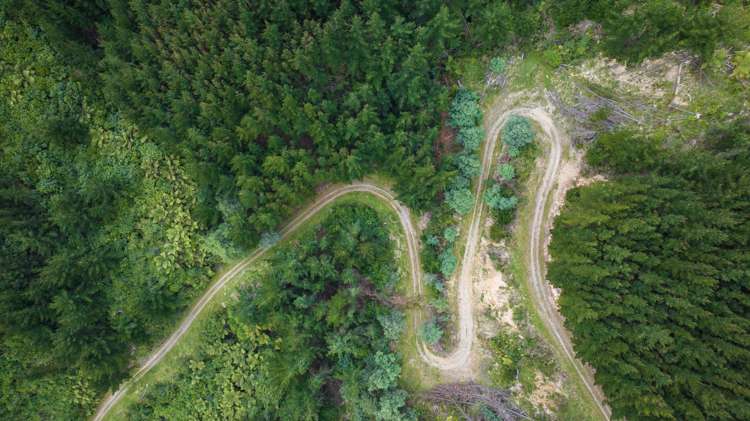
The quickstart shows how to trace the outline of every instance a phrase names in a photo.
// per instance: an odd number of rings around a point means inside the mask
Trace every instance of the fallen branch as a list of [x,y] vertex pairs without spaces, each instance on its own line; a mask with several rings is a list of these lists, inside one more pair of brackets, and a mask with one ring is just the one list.
[[496,389],[479,384],[471,382],[469,383],[457,383],[440,385],[422,394],[422,398],[430,402],[442,404],[448,404],[457,406],[462,413],[464,413],[464,407],[474,407],[478,405],[483,405],[491,410],[496,416],[505,421],[513,421],[521,419],[530,419],[522,410],[516,407],[510,399],[510,395],[507,391]]

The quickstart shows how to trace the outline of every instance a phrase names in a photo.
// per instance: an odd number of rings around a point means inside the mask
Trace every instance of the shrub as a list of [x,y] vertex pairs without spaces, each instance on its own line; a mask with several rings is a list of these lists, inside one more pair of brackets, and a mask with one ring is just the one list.
[[509,209],[495,209],[493,213],[493,217],[495,221],[495,225],[503,226],[508,224],[512,222],[514,217],[515,213],[513,208]]
[[562,57],[561,52],[559,47],[552,47],[547,49],[543,53],[543,59],[547,65],[553,68],[557,68],[561,65],[563,60]]
[[515,169],[512,164],[504,163],[499,166],[497,172],[500,177],[504,180],[508,181],[512,180],[515,176]]
[[266,232],[262,234],[259,244],[260,248],[267,248],[271,247],[277,243],[281,238],[280,234],[277,232]]
[[458,134],[457,138],[460,143],[464,146],[464,150],[469,152],[476,151],[481,143],[485,135],[484,129],[479,126],[475,126],[471,127],[467,127],[461,128]]
[[441,293],[444,291],[444,284],[435,274],[429,273],[424,274],[424,283],[435,290],[436,292]]
[[433,345],[439,342],[443,335],[443,330],[439,327],[434,319],[433,319],[428,322],[422,325],[420,332],[421,337],[427,344]]
[[485,202],[491,209],[504,210],[509,210],[514,209],[517,205],[518,199],[507,190],[498,184],[495,184],[485,191],[484,198]]
[[477,126],[482,119],[482,112],[478,104],[479,96],[473,92],[463,88],[458,91],[451,104],[449,123],[453,128],[467,128]]
[[497,74],[501,74],[505,72],[506,66],[506,60],[500,57],[495,57],[491,59],[489,66],[490,71]]
[[747,80],[750,79],[750,51],[744,51],[742,52],[737,52],[733,60],[734,69],[732,75],[734,78]]
[[454,226],[449,226],[451,227],[447,227],[444,231],[443,236],[448,243],[451,244],[456,240],[458,233],[458,229]]
[[378,316],[377,318],[383,329],[385,338],[390,341],[394,341],[398,340],[405,326],[405,319],[404,314],[398,311],[393,311],[388,314]]
[[383,353],[382,351],[378,351],[373,359],[374,365],[368,379],[368,391],[372,392],[378,390],[384,390],[388,389],[396,384],[396,381],[401,371],[397,356],[391,353]]
[[[531,123],[527,118],[520,116],[511,116],[506,123],[502,132],[502,138],[504,143],[509,146],[509,152],[513,156],[517,156],[518,152],[533,141],[535,136]],[[510,151],[515,151],[515,155]]]
[[471,178],[476,176],[481,173],[480,163],[477,154],[471,154],[463,153],[456,156],[456,162],[460,171],[461,175],[467,178]]
[[462,189],[450,190],[446,193],[446,201],[449,207],[459,214],[464,215],[468,213],[473,207],[474,198],[471,192],[468,188],[460,188]]
[[451,250],[447,249],[442,252],[440,256],[440,270],[444,277],[448,278],[452,275],[456,268],[458,262],[456,257]]
[[378,409],[375,415],[377,421],[401,421],[409,418],[405,418],[400,409],[405,405],[408,394],[404,390],[396,389],[385,393],[379,400],[378,405]]

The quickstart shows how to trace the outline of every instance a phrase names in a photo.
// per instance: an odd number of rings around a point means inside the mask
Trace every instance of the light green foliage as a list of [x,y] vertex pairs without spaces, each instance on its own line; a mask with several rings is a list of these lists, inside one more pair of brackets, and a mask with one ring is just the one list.
[[[430,305],[438,314],[447,315],[450,311],[450,305],[446,296],[442,294],[430,300]],[[445,291],[444,286],[442,291]]]
[[515,115],[510,117],[504,126],[502,132],[502,140],[509,148],[509,153],[512,157],[517,156],[521,149],[522,149],[534,141],[535,135],[530,121],[524,117]]
[[499,165],[497,170],[497,174],[501,178],[506,181],[511,181],[515,176],[515,169],[513,165],[508,163],[504,163]]
[[496,74],[501,74],[505,72],[506,68],[506,61],[504,58],[498,57],[493,57],[490,61],[489,67],[490,71]]
[[498,184],[494,184],[485,191],[484,198],[485,203],[492,209],[499,210],[510,210],[515,208],[518,203],[518,199],[500,185]]
[[380,399],[378,405],[378,409],[375,415],[375,419],[379,421],[402,421],[411,419],[415,419],[414,415],[405,417],[402,410],[406,402],[408,395],[404,390],[395,390],[385,393]]
[[443,233],[443,237],[449,245],[453,243],[456,239],[458,235],[458,231],[456,227],[454,226],[450,226],[445,229]]
[[68,67],[48,43],[43,32],[0,17],[0,201],[4,204],[0,216],[0,312],[0,365],[4,374],[0,382],[0,419],[44,418],[81,419],[96,405],[96,396],[120,380],[128,366],[131,347],[160,336],[173,313],[206,284],[215,260],[203,244],[202,228],[193,212],[198,189],[180,159],[160,149],[129,122],[104,113],[86,94],[94,86],[85,86],[78,71]]
[[480,126],[474,126],[470,127],[462,127],[459,131],[457,137],[458,141],[463,145],[466,152],[474,152],[478,150],[479,146],[484,138],[485,134],[484,129]]
[[457,165],[462,176],[468,179],[475,177],[480,174],[481,170],[481,165],[478,158],[477,154],[469,154],[463,153],[456,156]]
[[225,223],[219,225],[216,229],[210,232],[204,239],[203,244],[208,253],[217,256],[225,263],[229,262],[240,257],[242,253],[240,249],[229,239],[229,225]]
[[443,331],[437,324],[434,320],[430,320],[422,325],[420,331],[420,335],[423,340],[427,343],[431,345],[437,344],[443,336]]
[[400,374],[401,368],[398,362],[398,358],[395,354],[378,351],[375,355],[373,367],[368,377],[367,387],[370,392],[385,390],[392,388],[396,385],[396,381]]
[[274,232],[267,232],[263,233],[259,242],[259,247],[267,248],[271,247],[277,243],[281,239],[281,235],[277,232],[273,231]]
[[493,354],[493,363],[489,370],[489,374],[492,379],[494,384],[505,387],[508,387],[512,385],[522,362],[526,356],[526,345],[520,336],[516,333],[500,331],[490,342],[490,347]]
[[465,215],[472,209],[474,200],[473,194],[471,192],[468,188],[462,188],[464,189],[450,190],[446,193],[446,201],[450,208],[461,215]]
[[440,255],[440,272],[445,278],[449,278],[455,270],[458,262],[456,257],[450,249],[445,249]]
[[378,320],[382,326],[385,338],[390,341],[397,341],[400,337],[405,327],[405,317],[403,313],[396,311],[392,311],[392,312],[378,316]]
[[476,127],[481,123],[482,117],[482,112],[478,104],[479,98],[477,94],[466,89],[459,89],[451,104],[450,111],[449,122],[452,127],[459,129]]
[[750,80],[750,51],[742,51],[736,53],[733,59],[734,69],[732,75],[735,78],[745,80]]
[[554,47],[547,48],[542,54],[544,60],[547,65],[553,68],[557,68],[562,64],[563,60],[561,48],[560,46],[552,46]]

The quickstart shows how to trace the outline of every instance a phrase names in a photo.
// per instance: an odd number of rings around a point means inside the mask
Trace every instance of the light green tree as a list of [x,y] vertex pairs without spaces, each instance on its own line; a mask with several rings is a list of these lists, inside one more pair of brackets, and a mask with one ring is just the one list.
[[502,133],[502,140],[509,148],[508,152],[513,157],[517,156],[522,149],[534,141],[535,135],[530,121],[525,117],[514,115],[509,118],[504,127]]
[[495,184],[485,191],[484,198],[485,202],[491,209],[502,210],[507,210],[515,208],[517,206],[518,200],[514,195],[510,194],[503,189],[501,185]]
[[504,180],[508,181],[512,180],[515,176],[515,169],[512,164],[504,163],[499,166],[497,170],[497,174]]
[[432,345],[436,344],[441,339],[443,335],[443,331],[437,324],[434,319],[433,319],[423,324],[420,330],[420,335],[423,340],[429,344]]
[[449,190],[446,194],[446,200],[450,208],[461,215],[465,215],[472,209],[474,198],[471,192],[468,188],[463,188],[461,189]]

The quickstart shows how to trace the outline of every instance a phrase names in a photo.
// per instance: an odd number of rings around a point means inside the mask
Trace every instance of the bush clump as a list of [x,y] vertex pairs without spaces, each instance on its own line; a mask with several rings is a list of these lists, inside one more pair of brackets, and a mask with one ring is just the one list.
[[502,136],[503,142],[509,147],[508,152],[511,157],[516,157],[522,149],[534,141],[535,135],[531,123],[527,118],[520,116],[511,116],[506,123],[502,132]]

